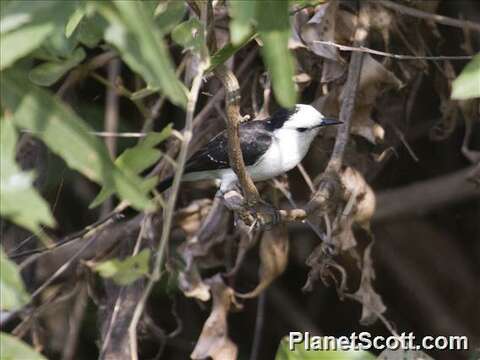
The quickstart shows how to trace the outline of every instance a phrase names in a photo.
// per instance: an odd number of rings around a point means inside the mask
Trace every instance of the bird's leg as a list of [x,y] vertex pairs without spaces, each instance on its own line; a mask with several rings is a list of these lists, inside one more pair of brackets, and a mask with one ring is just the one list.
[[260,198],[260,202],[256,204],[252,207],[249,207],[249,209],[253,214],[258,221],[259,226],[263,227],[267,230],[269,230],[274,226],[280,223],[281,219],[280,213],[277,209],[267,202]]
[[245,207],[245,200],[241,193],[239,189],[231,186],[228,190],[224,188],[217,191],[216,196],[222,197],[224,202],[225,206],[234,213],[235,217],[235,224],[238,218],[242,221],[248,226],[250,226],[255,223],[255,218],[250,210]]
[[230,186],[219,189],[216,196],[221,196],[224,200],[225,205],[231,210],[248,226],[255,224],[255,227],[262,227],[268,230],[279,223],[281,220],[280,212],[269,203],[261,199],[258,203],[251,205],[246,203],[245,198],[241,195],[241,191],[237,184],[231,184]]

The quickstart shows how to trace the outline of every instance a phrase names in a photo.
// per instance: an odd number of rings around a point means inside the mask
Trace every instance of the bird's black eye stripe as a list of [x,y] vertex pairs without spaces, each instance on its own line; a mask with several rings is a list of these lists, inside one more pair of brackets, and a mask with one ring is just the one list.
[[297,131],[302,132],[304,132],[308,130],[309,129],[305,127],[304,127],[297,128]]

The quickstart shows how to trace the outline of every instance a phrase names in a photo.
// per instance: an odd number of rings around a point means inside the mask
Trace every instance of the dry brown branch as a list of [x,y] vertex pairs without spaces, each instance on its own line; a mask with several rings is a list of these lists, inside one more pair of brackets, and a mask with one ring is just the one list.
[[[344,89],[345,89],[344,98],[340,111],[339,119],[342,123],[338,128],[336,139],[333,151],[326,170],[327,172],[332,171],[338,173],[341,167],[346,146],[350,135],[351,121],[355,104],[355,100],[362,66],[363,57],[363,53],[356,52],[352,54],[348,72],[348,77]],[[364,28],[360,27],[355,34],[355,46],[359,46],[364,40],[366,36],[366,32]]]
[[[347,80],[344,89],[343,101],[341,106],[339,118],[342,123],[338,128],[334,148],[321,182],[316,192],[307,205],[305,209],[310,214],[326,212],[328,208],[334,205],[338,197],[341,186],[339,177],[339,173],[342,166],[344,153],[350,136],[351,121],[355,104],[355,100],[360,77],[363,59],[363,53],[356,52],[352,54],[349,66]],[[362,46],[367,36],[367,29],[360,25],[355,32],[354,43],[354,47]]]
[[214,73],[222,83],[225,89],[225,99],[227,118],[228,120],[226,124],[228,143],[229,163],[237,176],[245,196],[246,201],[248,206],[253,206],[259,202],[260,196],[250,176],[247,172],[240,145],[239,132],[239,125],[242,119],[240,112],[240,98],[238,81],[233,73],[224,65],[220,65],[215,68]]
[[[240,112],[240,87],[237,79],[231,70],[229,70],[225,64],[220,64],[214,70],[214,74],[221,82],[225,90],[225,102],[227,118],[226,124],[226,128],[228,140],[228,146],[229,164],[236,174],[245,197],[248,206],[252,207],[259,202],[260,196],[256,187],[246,169],[240,144],[239,133],[239,125],[243,119]],[[214,25],[213,7],[211,1],[207,1],[204,17],[207,19],[207,42],[210,53],[214,53],[217,48],[217,44]],[[189,4],[200,18],[203,12],[196,6],[192,6],[194,2],[189,0]]]
[[447,60],[466,60],[474,58],[470,55],[454,56],[421,56],[409,55],[397,54],[376,50],[361,46],[359,47],[348,46],[339,44],[329,41],[316,40],[314,43],[318,43],[335,47],[342,51],[359,52],[368,53],[385,57],[392,58],[399,60],[432,60],[436,61]]
[[472,182],[467,180],[475,165],[450,174],[419,182],[397,189],[382,191],[377,194],[377,210],[374,215],[373,221],[381,221],[396,218],[402,215],[406,215],[414,213],[425,213],[440,206],[476,197],[480,197],[480,189]]
[[460,20],[449,17],[431,13],[423,11],[409,7],[387,0],[375,0],[374,3],[377,4],[379,3],[388,8],[395,11],[415,17],[433,21],[444,25],[477,31],[480,31],[480,24],[471,21],[465,20]]

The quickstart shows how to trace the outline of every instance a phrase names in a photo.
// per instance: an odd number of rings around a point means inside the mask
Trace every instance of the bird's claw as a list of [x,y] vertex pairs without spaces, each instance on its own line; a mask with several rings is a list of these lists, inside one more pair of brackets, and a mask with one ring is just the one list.
[[266,230],[270,230],[281,222],[281,218],[280,213],[276,208],[267,203],[263,203],[261,204],[257,204],[257,206],[250,209],[252,214],[256,220],[255,226],[258,228],[262,228]]

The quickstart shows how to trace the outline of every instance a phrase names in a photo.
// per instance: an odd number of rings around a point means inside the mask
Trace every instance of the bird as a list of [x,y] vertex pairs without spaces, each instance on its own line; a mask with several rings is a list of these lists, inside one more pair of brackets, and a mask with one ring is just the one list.
[[[244,122],[239,125],[239,132],[240,146],[247,171],[254,182],[268,180],[291,170],[301,162],[307,153],[312,142],[319,132],[321,127],[340,124],[339,120],[325,117],[311,105],[297,104],[291,108],[280,108],[267,119]],[[231,189],[239,180],[229,164],[227,132],[223,130],[215,136],[202,148],[192,155],[185,165],[182,181],[195,181],[211,179],[220,180],[220,193],[224,193]],[[164,179],[157,187],[158,191],[163,192],[171,186],[174,176]]]

